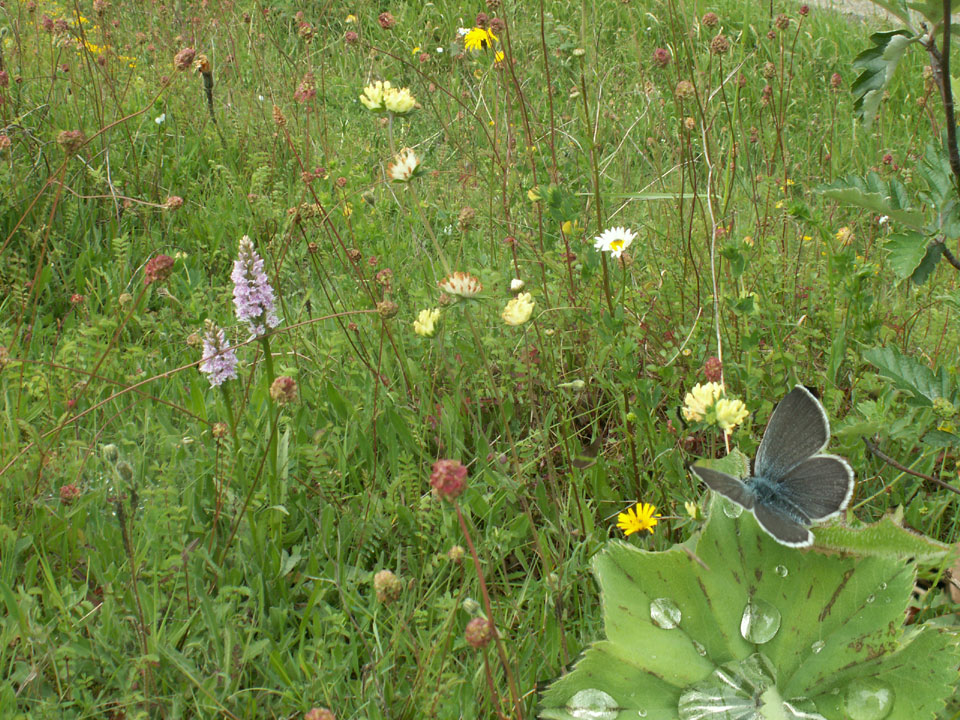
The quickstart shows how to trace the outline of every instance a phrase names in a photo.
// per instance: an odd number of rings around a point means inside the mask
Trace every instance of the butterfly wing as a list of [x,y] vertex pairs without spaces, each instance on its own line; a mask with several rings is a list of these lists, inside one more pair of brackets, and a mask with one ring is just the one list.
[[805,527],[771,506],[758,503],[753,509],[753,513],[762,529],[779,543],[791,547],[809,547],[813,542],[813,534]]
[[755,460],[754,475],[764,477],[773,482],[777,482],[800,463],[823,450],[829,441],[830,431],[828,418],[822,404],[803,385],[798,385],[779,402],[768,423]]
[[805,460],[787,472],[776,484],[778,496],[812,521],[821,521],[837,515],[846,508],[852,496],[854,485],[854,473],[849,464],[842,458],[831,455],[816,455]]
[[725,473],[700,466],[691,466],[690,470],[712,490],[719,493],[748,510],[753,509],[755,502],[755,494],[742,481]]

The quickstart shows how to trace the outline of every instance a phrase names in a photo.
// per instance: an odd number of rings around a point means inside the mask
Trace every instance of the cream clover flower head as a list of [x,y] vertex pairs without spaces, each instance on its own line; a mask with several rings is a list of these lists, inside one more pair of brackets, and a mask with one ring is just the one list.
[[708,409],[714,405],[724,392],[723,386],[716,382],[710,382],[703,384],[697,384],[686,394],[682,411],[685,421],[699,421],[704,419]]
[[386,110],[396,115],[403,115],[408,113],[415,108],[416,101],[410,92],[408,88],[396,89],[398,88],[392,88],[383,92],[383,100]]
[[420,160],[411,148],[402,148],[398,154],[394,156],[393,161],[387,166],[387,172],[392,181],[399,182],[407,182],[417,174],[420,164]]
[[471,298],[476,296],[482,291],[483,287],[478,278],[467,273],[458,271],[453,273],[442,280],[438,282],[438,287],[444,292],[450,295],[466,298]]
[[525,283],[522,279],[518,278],[513,278],[510,283],[510,290],[513,292],[517,292],[521,291],[525,287]]
[[389,81],[380,81],[378,80],[364,88],[363,94],[359,98],[361,102],[368,109],[373,112],[382,112],[385,108],[384,102],[385,96],[394,90]]
[[509,301],[501,314],[503,321],[507,324],[513,326],[519,326],[526,322],[530,319],[535,304],[530,293],[525,293],[521,292]]
[[440,317],[441,313],[440,309],[432,309],[421,310],[413,324],[414,333],[422,337],[433,337],[436,332],[436,324]]
[[637,235],[625,227],[613,227],[607,229],[600,235],[595,238],[594,248],[599,251],[604,252],[609,252],[613,258],[620,258],[623,252],[632,243]]
[[720,398],[715,403],[716,424],[728,435],[750,415],[745,405],[741,400],[737,399]]

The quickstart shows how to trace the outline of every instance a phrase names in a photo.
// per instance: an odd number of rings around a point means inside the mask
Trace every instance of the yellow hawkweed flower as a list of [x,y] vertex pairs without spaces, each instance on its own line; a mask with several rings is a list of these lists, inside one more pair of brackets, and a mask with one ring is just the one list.
[[648,530],[651,534],[654,532],[653,527],[658,524],[658,519],[662,516],[659,514],[655,515],[656,507],[648,503],[637,503],[634,508],[628,508],[625,513],[619,513],[617,525],[624,533],[627,536],[633,533]]
[[498,41],[498,38],[489,30],[478,27],[474,27],[464,36],[464,48],[467,50],[478,50],[485,49],[491,46],[493,42]]

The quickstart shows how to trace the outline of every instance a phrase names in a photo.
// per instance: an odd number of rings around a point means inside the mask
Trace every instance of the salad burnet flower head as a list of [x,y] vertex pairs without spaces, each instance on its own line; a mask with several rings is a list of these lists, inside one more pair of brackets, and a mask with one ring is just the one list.
[[252,337],[259,337],[265,334],[267,329],[277,327],[280,321],[274,310],[274,292],[264,271],[264,264],[247,235],[239,241],[239,251],[231,277],[234,283],[233,293],[236,315],[239,320],[247,323]]

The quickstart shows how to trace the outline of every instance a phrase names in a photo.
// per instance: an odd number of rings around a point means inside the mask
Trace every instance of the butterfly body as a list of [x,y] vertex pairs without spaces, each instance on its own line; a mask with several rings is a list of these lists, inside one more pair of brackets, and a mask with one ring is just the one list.
[[722,472],[694,465],[691,470],[711,488],[754,514],[760,526],[779,543],[794,547],[806,547],[812,544],[813,537],[807,526],[834,517],[845,509],[852,495],[854,483],[853,471],[845,460],[837,456],[822,453],[829,440],[829,422],[822,405],[805,387],[797,385],[776,407],[770,419],[755,460],[753,475],[744,481]]

